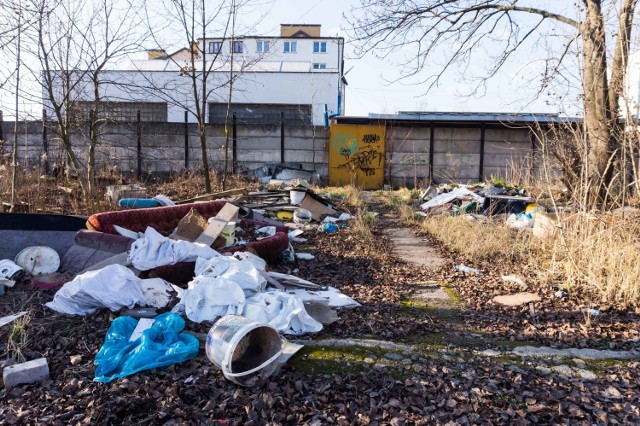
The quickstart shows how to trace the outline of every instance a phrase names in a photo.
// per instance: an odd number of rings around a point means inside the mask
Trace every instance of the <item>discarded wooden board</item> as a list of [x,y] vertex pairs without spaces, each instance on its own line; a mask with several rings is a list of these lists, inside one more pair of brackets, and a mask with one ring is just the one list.
[[197,243],[201,243],[211,247],[216,239],[222,232],[227,223],[234,220],[237,216],[240,208],[230,203],[227,203],[214,218],[210,219],[210,222],[206,229],[200,235],[195,241]]
[[246,188],[241,188],[237,189],[234,189],[220,192],[208,194],[187,199],[174,202],[178,205],[181,204],[191,203],[201,201],[209,201],[229,196],[240,195],[245,195],[247,191],[246,192]]
[[323,204],[312,197],[306,196],[301,203],[299,207],[307,210],[311,212],[313,219],[317,221],[322,221],[323,218],[327,216],[337,216],[337,211]]
[[534,302],[540,301],[542,299],[536,294],[527,292],[517,293],[518,294],[497,296],[493,298],[494,302],[507,306],[519,306]]
[[191,209],[188,214],[183,217],[178,224],[176,230],[168,237],[177,240],[182,240],[192,242],[197,239],[208,226],[207,219],[200,214],[197,210]]

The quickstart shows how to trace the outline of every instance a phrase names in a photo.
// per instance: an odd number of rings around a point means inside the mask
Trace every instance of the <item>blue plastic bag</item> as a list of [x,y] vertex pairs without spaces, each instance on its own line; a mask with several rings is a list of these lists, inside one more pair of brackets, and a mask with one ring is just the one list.
[[129,339],[138,322],[136,319],[127,316],[116,318],[112,323],[106,335],[104,344],[96,356],[95,361],[96,369],[94,381],[101,382],[109,382],[117,378],[122,378],[144,370],[160,367],[182,362],[197,356],[199,348],[199,342],[194,336],[184,333],[179,333],[184,329],[185,321],[179,316],[172,313],[166,313],[156,317],[155,321],[149,329],[143,331],[141,337],[130,343]]

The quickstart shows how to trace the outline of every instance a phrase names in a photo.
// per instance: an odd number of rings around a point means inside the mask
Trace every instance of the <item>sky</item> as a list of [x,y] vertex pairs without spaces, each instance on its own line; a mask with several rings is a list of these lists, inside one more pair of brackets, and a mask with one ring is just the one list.
[[[414,54],[411,48],[403,48],[386,58],[379,58],[370,53],[363,58],[355,58],[353,43],[349,41],[347,28],[349,24],[345,16],[351,14],[351,8],[359,4],[359,0],[252,0],[252,6],[241,10],[238,20],[252,27],[250,33],[260,35],[279,35],[280,23],[295,24],[322,24],[322,36],[345,36],[345,68],[348,85],[346,92],[346,116],[365,116],[371,113],[393,113],[400,111],[516,112],[559,113],[573,115],[579,112],[579,98],[575,87],[563,89],[563,99],[559,102],[557,93],[538,95],[539,82],[544,64],[536,59],[543,57],[550,44],[558,44],[563,37],[547,37],[532,43],[507,63],[496,77],[488,81],[484,89],[473,95],[468,95],[477,87],[475,83],[461,78],[459,72],[450,72],[444,77],[438,86],[427,91],[426,85],[417,83],[427,76],[432,67],[427,62],[426,70],[413,79],[397,81],[403,68],[400,64],[403,58]],[[540,7],[557,7],[559,3],[569,5],[573,3],[554,0],[536,0],[535,4]],[[0,109],[11,111],[11,97],[0,94]],[[480,69],[486,65],[479,59],[471,66]],[[491,46],[490,42],[483,48],[490,52]],[[147,53],[140,53],[139,58],[145,57]],[[148,0],[153,4],[162,0]],[[10,116],[5,111],[5,121]],[[439,58],[433,58],[435,64]]]
[[[409,50],[390,58],[380,59],[371,54],[361,59],[354,58],[353,45],[347,37],[346,28],[349,24],[343,15],[350,15],[352,6],[359,6],[358,0],[278,0],[258,9],[254,13],[268,12],[258,25],[258,29],[265,34],[278,34],[280,23],[296,23],[321,24],[323,36],[339,35],[346,38],[345,72],[348,83],[346,98],[346,116],[365,116],[371,113],[394,113],[398,111],[449,111],[472,112],[520,112],[575,113],[577,108],[565,100],[560,106],[553,97],[537,97],[542,63],[532,61],[525,51],[522,58],[516,58],[504,68],[498,76],[488,82],[485,93],[472,96],[467,96],[476,86],[473,82],[459,80],[458,75],[450,75],[437,87],[425,94],[426,88],[424,84],[416,84],[416,79],[396,81],[400,75],[402,57],[414,53]],[[535,4],[542,6],[548,0],[537,0]],[[427,76],[427,71],[417,78]]]

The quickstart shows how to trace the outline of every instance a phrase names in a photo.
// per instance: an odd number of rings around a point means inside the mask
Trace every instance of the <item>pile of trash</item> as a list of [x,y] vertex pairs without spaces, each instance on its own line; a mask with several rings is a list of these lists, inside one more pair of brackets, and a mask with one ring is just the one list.
[[430,216],[447,214],[452,215],[463,215],[471,220],[486,221],[488,217],[497,220],[503,219],[507,226],[518,229],[525,229],[532,230],[535,236],[546,237],[555,230],[555,222],[548,216],[553,212],[538,203],[528,195],[524,189],[490,183],[469,185],[445,184],[436,188],[430,187],[421,194],[419,214],[426,217]]
[[[127,208],[92,215],[86,221],[86,229],[78,229],[65,253],[45,246],[35,246],[21,251],[14,261],[7,259],[0,261],[1,287],[15,285],[16,281],[26,277],[41,288],[59,288],[46,307],[59,313],[86,316],[104,308],[122,314],[113,323],[96,358],[96,380],[105,382],[143,370],[184,361],[198,355],[198,339],[183,331],[188,322],[213,324],[210,334],[206,339],[206,354],[229,379],[243,385],[264,379],[276,361],[299,350],[302,346],[287,344],[272,335],[298,335],[317,332],[338,319],[336,309],[356,307],[359,303],[334,288],[313,283],[295,276],[269,270],[268,262],[280,264],[313,259],[313,255],[294,251],[294,244],[306,242],[305,232],[335,232],[352,218],[332,202],[311,190],[304,180],[273,189],[261,188],[253,193],[240,189],[175,202],[162,195],[150,199],[120,198],[118,204]],[[221,322],[242,321],[242,332],[235,330],[238,341],[229,341],[225,350],[235,352],[230,357],[251,360],[241,364],[226,362],[213,342],[220,342]],[[125,192],[111,189],[109,198]],[[242,344],[244,338],[257,341]]]

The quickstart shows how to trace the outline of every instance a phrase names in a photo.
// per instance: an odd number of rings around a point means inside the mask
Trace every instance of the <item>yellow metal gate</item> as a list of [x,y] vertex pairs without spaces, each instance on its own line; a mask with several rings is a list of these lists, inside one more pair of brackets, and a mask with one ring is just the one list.
[[385,147],[385,125],[362,125],[332,124],[330,128],[329,167],[329,184],[333,186],[339,186],[351,184],[366,189],[379,189],[383,187],[384,175]]

